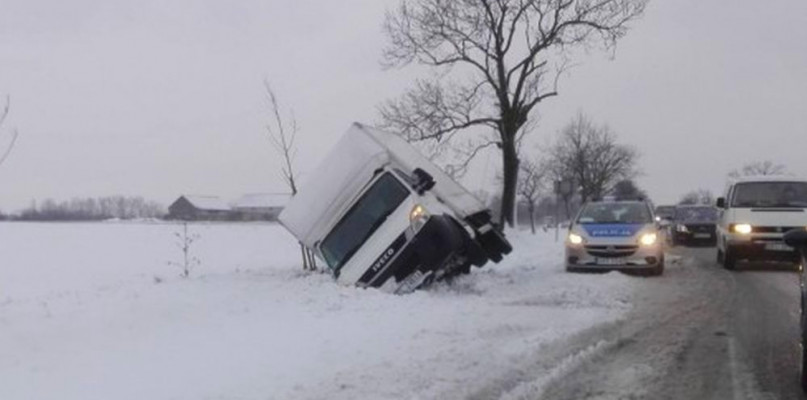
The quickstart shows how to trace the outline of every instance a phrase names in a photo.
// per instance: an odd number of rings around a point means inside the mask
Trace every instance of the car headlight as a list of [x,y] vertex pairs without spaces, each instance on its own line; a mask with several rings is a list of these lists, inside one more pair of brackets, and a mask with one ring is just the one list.
[[424,226],[429,219],[430,215],[423,205],[417,204],[412,209],[409,214],[409,218],[410,224],[414,230],[418,230]]
[[687,227],[684,225],[680,225],[680,224],[676,226],[676,230],[683,233],[688,231]]
[[753,229],[751,225],[743,223],[744,224],[737,224],[733,225],[731,231],[735,233],[740,233],[738,234],[746,235],[752,233]]
[[656,243],[657,239],[657,234],[653,233],[646,233],[648,234],[643,234],[640,238],[640,243],[645,246],[650,246]]
[[571,244],[575,245],[579,245],[583,243],[583,237],[579,235],[574,233],[570,233],[568,236],[568,242]]

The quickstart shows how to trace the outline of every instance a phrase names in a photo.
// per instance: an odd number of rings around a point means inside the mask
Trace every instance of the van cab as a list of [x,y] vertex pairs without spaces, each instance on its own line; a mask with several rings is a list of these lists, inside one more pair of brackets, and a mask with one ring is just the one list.
[[490,210],[466,189],[397,135],[355,123],[343,136],[323,162],[315,170],[279,216],[279,221],[304,245],[326,263],[338,283],[377,288],[394,293],[405,293],[457,274],[469,272],[471,265],[481,267],[489,261],[498,262],[513,249],[500,228],[493,223]]
[[774,261],[795,262],[799,258],[794,248],[782,241],[786,232],[796,229],[804,229],[807,225],[807,180],[784,176],[759,176],[741,178],[729,184],[723,196],[717,199],[719,214],[717,229],[717,261],[728,270],[734,270],[739,260],[760,261]]

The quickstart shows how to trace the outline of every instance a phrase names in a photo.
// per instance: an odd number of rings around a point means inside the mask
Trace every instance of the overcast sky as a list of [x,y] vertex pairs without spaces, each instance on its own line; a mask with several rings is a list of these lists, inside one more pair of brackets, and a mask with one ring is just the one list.
[[[6,142],[11,127],[20,131],[17,147],[0,170],[0,209],[8,211],[27,206],[32,199],[119,194],[142,195],[167,204],[180,194],[215,194],[230,200],[244,193],[284,191],[277,159],[264,130],[268,115],[261,81],[270,79],[283,105],[293,109],[301,129],[298,161],[303,172],[309,172],[353,121],[375,122],[377,103],[402,92],[413,76],[409,71],[383,71],[378,63],[384,42],[381,29],[384,12],[396,0],[288,1],[136,0],[4,0],[0,6],[0,94],[11,96],[11,114],[0,134],[0,145]],[[686,191],[702,187],[721,192],[728,171],[748,161],[769,159],[787,165],[792,172],[807,176],[807,2],[803,0],[670,0],[654,1],[617,48],[613,59],[598,51],[575,61],[579,64],[560,82],[560,96],[541,104],[539,126],[531,135],[528,151],[545,142],[580,110],[613,128],[622,142],[635,146],[642,153],[640,182],[659,204],[676,200]]]

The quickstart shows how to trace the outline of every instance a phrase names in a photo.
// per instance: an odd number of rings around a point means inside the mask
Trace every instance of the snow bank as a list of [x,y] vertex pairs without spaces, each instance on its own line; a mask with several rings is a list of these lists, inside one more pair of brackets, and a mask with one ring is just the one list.
[[178,226],[150,224],[4,224],[0,224],[0,399],[247,399],[462,398],[483,389],[493,372],[510,368],[526,356],[534,357],[554,341],[593,326],[621,318],[630,306],[630,288],[634,279],[615,273],[603,275],[569,275],[561,267],[562,248],[548,235],[510,234],[516,250],[502,264],[484,267],[450,284],[405,296],[393,296],[373,290],[341,287],[324,274],[307,275],[298,270],[298,245],[282,227],[273,224],[191,225],[191,230],[202,237],[193,247],[202,263],[189,281],[176,277],[179,271],[165,264],[180,257],[172,237]]

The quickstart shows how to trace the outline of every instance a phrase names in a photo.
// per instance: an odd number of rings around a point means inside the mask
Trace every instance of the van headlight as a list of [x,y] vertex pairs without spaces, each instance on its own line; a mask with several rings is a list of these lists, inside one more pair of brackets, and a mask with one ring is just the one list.
[[751,225],[749,224],[744,223],[740,224],[734,224],[732,227],[731,232],[740,234],[745,235],[752,233],[753,229]]
[[409,220],[413,230],[417,231],[424,226],[430,217],[430,215],[423,205],[417,204],[412,209],[409,214]]
[[653,233],[647,233],[642,235],[640,239],[640,243],[645,246],[650,246],[655,244],[657,240],[657,234]]
[[583,237],[579,235],[574,233],[570,233],[568,236],[568,242],[573,245],[579,245],[583,243]]

